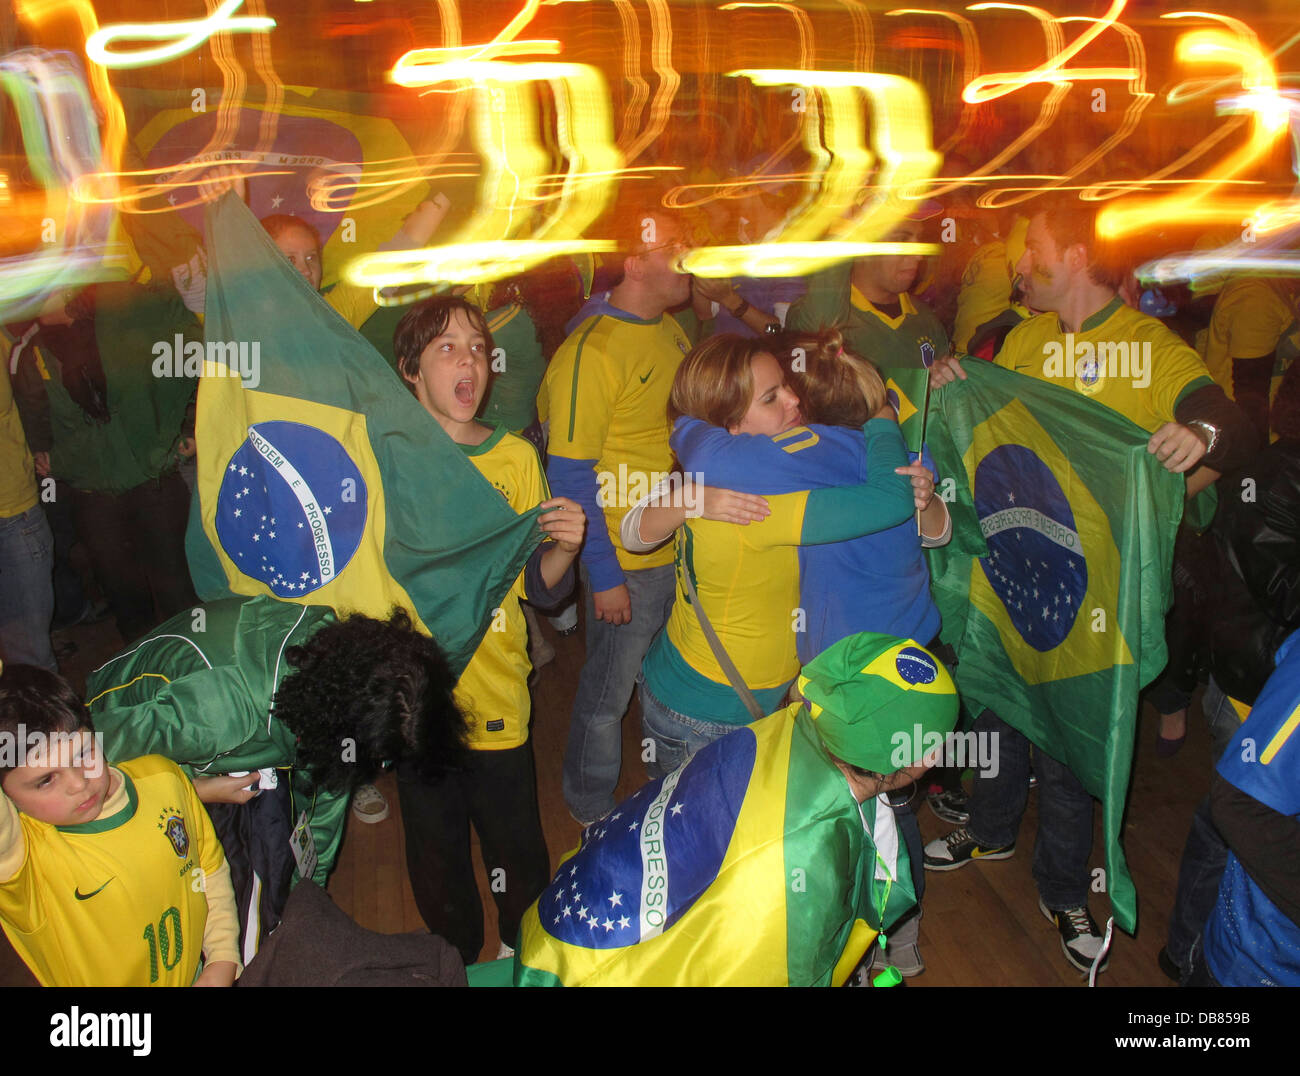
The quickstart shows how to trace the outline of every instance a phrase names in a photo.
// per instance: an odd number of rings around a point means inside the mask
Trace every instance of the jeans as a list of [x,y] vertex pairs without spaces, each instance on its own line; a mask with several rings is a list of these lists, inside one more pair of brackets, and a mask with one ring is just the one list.
[[[1182,855],[1174,905],[1171,911],[1166,946],[1170,959],[1187,973],[1190,967],[1192,945],[1202,930],[1217,900],[1219,886],[1227,861],[1228,848],[1211,820],[1208,794],[1196,807]],[[1202,699],[1202,708],[1211,734],[1213,759],[1216,764],[1240,726],[1241,720],[1212,676]]]
[[699,720],[671,709],[663,704],[649,689],[642,676],[638,676],[638,696],[640,701],[643,736],[652,742],[654,750],[645,767],[650,781],[665,776],[683,765],[698,750],[743,726]]
[[[1086,905],[1091,878],[1088,866],[1093,836],[1093,800],[1069,768],[1035,747],[1033,765],[1039,784],[1039,819],[1032,871],[1044,904],[1050,909],[1058,911]],[[977,770],[970,801],[969,831],[981,845],[1001,847],[1015,843],[1028,797],[1031,741],[986,709],[974,723],[975,732],[992,736],[998,752],[998,768],[993,778]]]
[[15,516],[0,518],[0,657],[12,664],[32,664],[57,672],[49,634],[54,610],[53,571],[53,538],[42,508],[38,504]]
[[467,965],[477,960],[484,941],[483,912],[472,862],[470,825],[478,834],[482,859],[496,904],[500,937],[505,944],[516,948],[521,919],[551,879],[550,863],[540,822],[531,742],[505,750],[473,750],[464,768],[427,781],[408,767],[398,766],[398,784],[409,874],[416,903],[429,930],[456,946]]
[[613,810],[622,761],[622,722],[645,655],[653,639],[666,622],[675,596],[675,572],[672,564],[658,567],[624,572],[631,602],[631,622],[616,626],[595,618],[593,595],[586,569],[581,569],[586,613],[586,660],[581,673],[572,712],[563,770],[563,796],[573,816],[584,823],[596,819]]

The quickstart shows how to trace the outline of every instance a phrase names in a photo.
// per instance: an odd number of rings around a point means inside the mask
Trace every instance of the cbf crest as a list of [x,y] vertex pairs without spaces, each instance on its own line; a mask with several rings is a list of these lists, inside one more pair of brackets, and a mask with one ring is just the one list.
[[1086,358],[1078,360],[1076,367],[1076,379],[1075,384],[1076,390],[1085,395],[1093,395],[1102,387],[1104,363],[1098,361],[1097,356],[1090,355]]
[[159,817],[158,827],[168,839],[178,857],[184,859],[188,854],[190,844],[188,834],[183,817],[177,809],[169,807],[163,810]]

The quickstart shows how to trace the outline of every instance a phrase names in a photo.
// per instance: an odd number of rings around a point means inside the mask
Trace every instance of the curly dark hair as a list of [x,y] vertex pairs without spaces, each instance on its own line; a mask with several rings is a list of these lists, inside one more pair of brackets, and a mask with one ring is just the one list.
[[407,611],[395,607],[386,622],[357,614],[322,628],[306,644],[289,648],[284,657],[295,670],[284,679],[274,698],[273,715],[297,737],[297,762],[320,787],[339,792],[373,778],[385,761],[403,761],[425,777],[432,778],[463,763],[467,724],[452,696],[457,681],[435,641],[414,629]]

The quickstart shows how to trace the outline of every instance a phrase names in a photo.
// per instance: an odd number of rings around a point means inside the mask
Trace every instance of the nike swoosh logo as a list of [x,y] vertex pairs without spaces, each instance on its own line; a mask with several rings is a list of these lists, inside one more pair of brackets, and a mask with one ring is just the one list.
[[642,384],[646,383],[653,372],[654,367],[647,374],[639,379]]
[[82,901],[87,900],[93,897],[103,890],[116,877],[113,876],[98,888],[90,893],[86,894],[82,894],[78,888],[74,888],[74,895],[76,899]]

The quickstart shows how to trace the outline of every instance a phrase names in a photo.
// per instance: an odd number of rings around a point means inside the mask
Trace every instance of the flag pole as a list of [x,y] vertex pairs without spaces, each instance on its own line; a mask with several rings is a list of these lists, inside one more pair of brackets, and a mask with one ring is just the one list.
[[[930,395],[930,384],[928,368],[925,384],[924,404],[922,410],[922,431],[920,443],[918,450],[918,462],[923,458],[923,454],[928,416],[928,406]],[[917,536],[922,538],[921,510],[917,508],[916,515]]]

